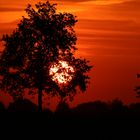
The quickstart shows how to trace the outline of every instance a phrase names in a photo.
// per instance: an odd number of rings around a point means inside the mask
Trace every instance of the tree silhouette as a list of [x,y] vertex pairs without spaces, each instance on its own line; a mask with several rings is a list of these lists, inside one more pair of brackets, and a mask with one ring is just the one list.
[[[137,95],[137,97],[140,97],[140,86],[136,86],[134,90],[136,91]],[[137,74],[137,78],[140,78],[140,74]]]
[[[8,93],[12,96],[14,100],[21,98],[23,98],[25,91],[32,95],[38,93],[38,107],[41,112],[42,109],[42,95],[46,93],[51,96],[57,96],[62,98],[69,97],[71,100],[76,93],[78,86],[81,91],[85,91],[86,89],[89,77],[86,73],[92,68],[88,64],[87,59],[75,58],[74,53],[77,50],[76,45],[75,47],[77,38],[75,32],[73,28],[77,21],[75,16],[70,13],[56,13],[56,4],[50,4],[48,1],[44,3],[40,2],[36,4],[34,8],[29,4],[25,10],[28,16],[27,18],[23,16],[20,22],[16,28],[11,35],[3,35],[2,40],[6,43],[4,44],[5,48],[0,57],[0,88]],[[61,84],[53,80],[52,77],[54,75],[50,75],[50,70],[51,66],[59,63],[61,61],[65,61],[74,68],[73,74],[69,69],[68,73],[72,75],[72,80],[68,81],[67,84]],[[62,72],[62,69],[57,71],[57,73]],[[63,77],[67,78],[65,74]]]

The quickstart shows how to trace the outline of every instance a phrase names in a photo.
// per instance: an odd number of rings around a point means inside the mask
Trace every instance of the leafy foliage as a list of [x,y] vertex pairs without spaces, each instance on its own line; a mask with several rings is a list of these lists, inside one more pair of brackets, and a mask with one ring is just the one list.
[[[74,53],[76,50],[76,42],[77,38],[73,27],[77,21],[75,16],[69,13],[56,13],[56,4],[51,4],[47,1],[46,3],[37,3],[34,8],[29,4],[25,10],[27,13],[28,17],[22,17],[22,19],[16,28],[11,35],[3,35],[2,39],[5,43],[5,47],[4,51],[0,54],[0,89],[4,90],[10,94],[14,99],[18,99],[24,97],[24,89],[29,89],[29,94],[41,93],[45,93],[54,96],[56,95],[62,98],[68,96],[71,98],[75,95],[78,86],[82,92],[86,90],[89,77],[86,73],[92,68],[88,65],[88,61],[85,59],[75,58]],[[73,78],[67,85],[60,85],[52,80],[51,76],[49,74],[49,70],[52,63],[56,63],[60,60],[67,61],[70,65],[74,67],[75,71]]]

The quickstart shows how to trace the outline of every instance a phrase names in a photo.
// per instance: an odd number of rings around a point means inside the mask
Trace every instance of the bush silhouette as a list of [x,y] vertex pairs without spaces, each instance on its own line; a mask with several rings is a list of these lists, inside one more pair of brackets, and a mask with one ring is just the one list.
[[67,118],[71,117],[72,113],[71,115],[71,110],[68,104],[68,102],[67,104],[64,100],[63,102],[59,102],[59,103],[56,108],[55,113],[55,117],[63,117],[61,118],[67,117]]
[[5,112],[5,107],[3,103],[1,101],[0,103],[0,112]]
[[9,112],[36,112],[37,110],[37,106],[29,100],[26,99],[22,100],[24,99],[21,99],[17,100],[9,104],[8,111]]

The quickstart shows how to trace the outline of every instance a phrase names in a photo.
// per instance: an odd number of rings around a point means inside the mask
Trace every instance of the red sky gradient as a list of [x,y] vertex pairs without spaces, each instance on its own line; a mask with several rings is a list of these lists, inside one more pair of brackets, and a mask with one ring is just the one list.
[[[81,94],[77,95],[71,105],[74,106],[80,103],[97,100],[109,101],[118,98],[127,103],[135,102],[140,100],[136,98],[135,92],[133,91],[138,82],[140,83],[136,77],[136,75],[140,70],[140,0],[67,0],[67,2],[61,0],[55,1],[51,0],[50,2],[58,3],[58,10],[62,12],[64,11],[73,13],[77,16],[78,22],[75,28],[77,35],[78,39],[77,44],[78,50],[76,55],[83,57],[89,60],[94,67],[91,71],[90,74],[91,77],[90,84],[85,94]],[[8,0],[0,0],[0,38],[2,34],[9,33],[15,28],[22,15],[25,15],[24,9],[28,3],[35,3],[39,1],[35,0],[21,0],[23,1],[15,0],[14,1]],[[4,94],[0,94],[0,101],[2,100],[7,104],[9,98]],[[0,43],[0,51],[3,47],[1,41]]]

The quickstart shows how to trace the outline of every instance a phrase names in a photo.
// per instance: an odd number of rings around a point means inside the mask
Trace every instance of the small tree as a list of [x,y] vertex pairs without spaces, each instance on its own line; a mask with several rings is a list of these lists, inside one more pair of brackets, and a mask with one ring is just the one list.
[[[75,16],[69,13],[56,13],[56,4],[50,4],[48,1],[45,3],[38,2],[40,3],[35,4],[35,9],[30,5],[25,9],[29,17],[22,17],[22,19],[16,28],[11,35],[3,35],[2,40],[6,43],[4,44],[5,48],[0,57],[0,88],[8,93],[15,99],[22,98],[25,92],[25,89],[28,89],[28,94],[38,93],[38,105],[40,112],[42,109],[42,94],[45,93],[54,96],[56,95],[62,98],[69,96],[70,98],[74,96],[76,92],[78,85],[83,92],[84,90],[85,92],[89,77],[86,73],[90,70],[91,66],[87,64],[89,62],[84,59],[78,59],[74,57],[74,53],[77,48],[75,47],[77,38],[73,27],[77,21]],[[72,74],[72,80],[68,81],[67,84],[61,84],[51,78],[54,75],[50,75],[50,69],[52,65],[56,65],[61,60],[66,62],[73,67],[74,71]],[[58,69],[57,73],[61,72]],[[67,77],[64,74],[63,77]]]
[[[137,97],[140,97],[140,86],[136,86],[137,87],[133,90],[135,90],[137,94]],[[137,74],[137,78],[140,78],[140,74]]]

